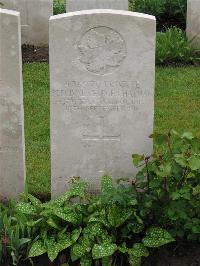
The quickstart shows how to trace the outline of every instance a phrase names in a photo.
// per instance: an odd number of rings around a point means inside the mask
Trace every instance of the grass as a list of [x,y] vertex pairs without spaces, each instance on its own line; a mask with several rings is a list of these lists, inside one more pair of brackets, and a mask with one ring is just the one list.
[[[25,115],[26,156],[27,176],[27,183],[31,193],[48,194],[50,191],[50,148],[49,125],[49,76],[47,64],[23,64],[24,91]],[[171,127],[180,132],[186,131],[190,131],[200,137],[200,68],[189,67],[183,68],[157,68],[156,75],[155,111],[155,123],[154,127],[156,132],[167,132]]]

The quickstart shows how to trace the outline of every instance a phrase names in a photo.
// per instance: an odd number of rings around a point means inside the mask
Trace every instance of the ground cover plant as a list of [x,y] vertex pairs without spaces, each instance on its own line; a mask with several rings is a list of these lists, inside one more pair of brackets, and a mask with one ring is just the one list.
[[160,31],[173,26],[176,26],[183,30],[185,30],[186,26],[186,20],[187,4],[187,0],[129,0],[129,8],[131,11],[135,11],[152,15],[156,16],[157,22],[157,30]]
[[[100,194],[91,196],[87,191],[87,184],[78,178],[73,178],[71,188],[59,197],[48,202],[43,203],[38,199],[25,192],[18,203],[13,202],[9,205],[2,204],[0,215],[0,260],[3,265],[19,265],[19,261],[31,261],[33,266],[34,258],[47,253],[49,261],[56,263],[51,265],[81,265],[85,266],[96,265],[125,265],[140,266],[143,260],[148,257],[151,251],[176,240],[186,240],[200,241],[200,217],[199,213],[200,203],[200,139],[187,132],[182,134],[172,130],[166,134],[156,134],[152,135],[158,146],[164,147],[163,151],[156,152],[150,156],[133,154],[133,162],[135,166],[140,167],[138,174],[132,179],[121,179],[115,184],[109,176],[102,177]],[[6,264],[9,260],[13,264]]]
[[157,32],[157,39],[156,58],[156,62],[158,65],[161,64],[166,64],[164,65],[171,64],[200,64],[200,50],[193,48],[190,41],[189,42],[184,32],[180,29],[174,26],[174,27],[169,28],[164,32]]

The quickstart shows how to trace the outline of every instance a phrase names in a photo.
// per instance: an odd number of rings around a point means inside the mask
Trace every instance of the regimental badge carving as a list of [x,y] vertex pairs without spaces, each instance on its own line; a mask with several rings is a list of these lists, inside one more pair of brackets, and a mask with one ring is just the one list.
[[103,75],[111,73],[117,69],[121,64],[126,57],[127,52],[126,50],[126,46],[125,42],[120,34],[114,30],[107,27],[102,26],[93,28],[86,32],[82,37],[78,45],[79,54],[80,54],[79,60],[88,71],[99,75]]

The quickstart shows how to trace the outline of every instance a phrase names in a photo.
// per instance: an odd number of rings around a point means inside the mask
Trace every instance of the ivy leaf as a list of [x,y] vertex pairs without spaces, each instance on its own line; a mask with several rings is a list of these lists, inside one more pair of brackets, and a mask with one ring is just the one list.
[[144,246],[149,247],[156,248],[174,241],[176,240],[165,230],[161,228],[154,227],[152,228],[151,228],[147,231],[146,236],[142,241],[144,245]]
[[149,252],[147,248],[141,243],[135,243],[133,247],[130,249],[129,249],[128,253],[134,257],[140,258],[141,257],[147,257],[149,256]]
[[24,214],[32,215],[36,215],[37,213],[37,209],[30,203],[26,203],[20,202],[22,203],[17,203],[16,208],[16,210]]
[[134,154],[133,153],[132,158],[134,166],[137,166],[135,167],[139,166],[139,165],[143,160],[144,162],[144,155]]
[[60,251],[60,247],[58,243],[55,241],[54,237],[50,237],[46,239],[45,240],[46,243],[48,256],[51,262],[53,262],[57,257]]
[[105,242],[107,243],[98,244],[100,245],[96,244],[95,244],[92,250],[92,253],[93,259],[100,259],[100,258],[112,256],[117,250],[117,245],[115,244],[109,243]]
[[46,249],[42,240],[37,240],[31,247],[30,251],[29,252],[29,257],[37,257],[41,255],[42,255],[47,252],[47,249]]

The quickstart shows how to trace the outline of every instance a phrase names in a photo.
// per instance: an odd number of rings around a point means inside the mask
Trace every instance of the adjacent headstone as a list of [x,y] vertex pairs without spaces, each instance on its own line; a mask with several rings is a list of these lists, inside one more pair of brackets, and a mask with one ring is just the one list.
[[0,9],[0,197],[4,197],[11,198],[16,197],[24,190],[25,172],[24,141],[24,130],[23,107],[23,94],[22,75],[21,52],[21,42],[20,19],[20,15],[18,12]]
[[192,41],[192,45],[195,47],[200,48],[200,0],[188,0],[187,5],[188,5],[187,10],[187,35],[189,39],[190,40]]
[[94,192],[98,191],[101,177],[107,173],[116,179],[124,177],[132,177],[137,170],[132,165],[131,153],[139,153],[152,154],[152,141],[148,137],[153,131],[154,101],[155,55],[155,46],[156,24],[155,17],[147,15],[125,11],[109,10],[102,9],[76,12],[50,17],[50,66],[51,88],[51,131],[52,197],[56,196],[67,189],[70,178],[79,176],[90,184],[90,191]]
[[128,0],[67,0],[66,7],[67,5],[67,10],[68,12],[85,10],[96,9],[111,9],[124,10],[128,10]]
[[29,44],[37,46],[41,46],[48,45],[49,39],[49,32],[48,27],[50,15],[51,17],[53,13],[53,0],[0,0],[3,4],[3,8],[10,9],[17,11],[19,11],[21,15],[22,37],[22,44]]

